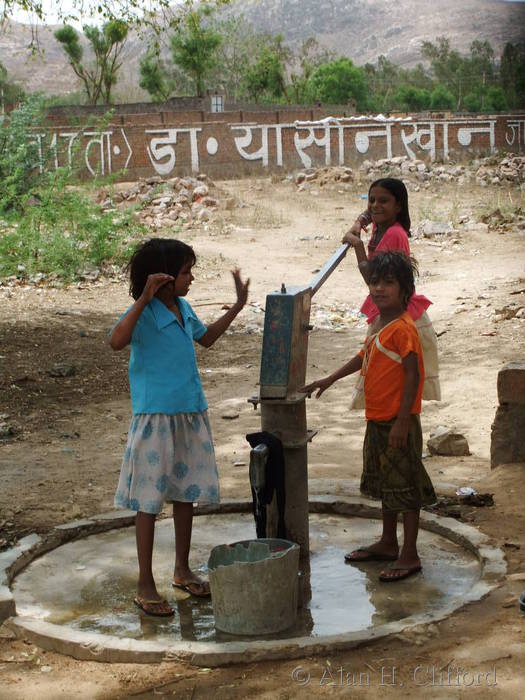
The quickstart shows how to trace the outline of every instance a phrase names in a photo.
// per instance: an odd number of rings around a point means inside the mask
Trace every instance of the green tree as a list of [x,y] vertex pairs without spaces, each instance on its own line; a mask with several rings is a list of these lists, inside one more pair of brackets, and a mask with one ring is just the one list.
[[455,97],[444,85],[438,84],[431,93],[430,98],[430,105],[433,110],[453,109],[455,104]]
[[38,167],[40,155],[38,141],[34,136],[34,128],[43,123],[43,108],[40,97],[30,96],[9,114],[9,119],[0,120],[0,212],[23,208],[24,197],[29,194],[40,175],[40,171]]
[[364,68],[365,78],[368,93],[367,98],[368,106],[377,111],[388,111],[395,107],[395,93],[404,82],[402,76],[400,67],[388,60],[384,55],[380,55],[378,59],[377,65],[369,64],[365,64]]
[[271,37],[266,36],[262,46],[256,55],[255,61],[247,68],[244,79],[244,89],[249,97],[257,102],[261,100],[272,101],[283,99],[288,100],[285,72],[286,68],[286,63],[290,60],[291,54],[288,48],[284,45],[282,34]]
[[205,18],[210,18],[211,10],[205,6],[196,10],[188,12],[183,22],[172,37],[170,43],[173,62],[190,77],[194,85],[196,94],[200,97],[204,95],[206,77],[210,74],[211,70],[215,64],[217,50],[221,42],[221,37],[215,30],[210,22],[206,23]]
[[94,62],[89,67],[83,63],[83,49],[80,43],[79,36],[73,27],[66,25],[55,32],[54,36],[61,45],[67,56],[74,73],[79,77],[83,84],[86,92],[89,104],[95,105],[101,100],[106,103],[110,102],[112,89],[116,82],[118,72],[122,63],[121,56],[128,32],[128,26],[120,20],[113,20],[104,24],[102,28],[87,26],[83,27],[84,34],[90,45],[94,55]]
[[175,84],[168,71],[161,59],[158,52],[151,51],[140,61],[139,70],[140,77],[138,86],[147,91],[155,102],[159,102],[166,101],[173,92]]
[[490,111],[503,111],[508,109],[508,105],[504,90],[501,85],[494,85],[488,88],[487,95],[487,106]]
[[525,45],[521,44],[513,44],[509,42],[506,43],[501,57],[500,68],[500,74],[501,84],[505,94],[508,105],[513,109],[525,106]]
[[21,87],[9,79],[8,71],[0,61],[0,113],[3,114],[6,106],[14,104],[23,98],[24,93]]
[[[422,55],[429,60],[437,83],[442,85],[448,93],[452,95],[455,100],[455,104],[456,109],[460,109],[462,105],[464,92],[468,86],[468,81],[467,77],[468,71],[464,60],[458,51],[451,49],[449,40],[445,37],[438,37],[435,44],[425,40],[422,45]],[[453,105],[446,108],[452,108]]]
[[420,111],[426,109],[430,106],[431,98],[430,92],[428,90],[418,88],[412,85],[402,85],[398,90],[395,96],[395,99],[399,107],[407,111]]
[[366,84],[363,70],[353,64],[349,58],[341,58],[319,66],[315,71],[311,79],[315,98],[325,103],[334,104],[345,104],[351,99],[355,99],[357,108],[361,110],[366,108]]
[[240,15],[215,22],[214,29],[221,37],[221,42],[217,48],[215,65],[210,69],[209,82],[214,87],[221,87],[232,100],[237,101],[241,96],[243,91],[245,76],[248,68],[266,41],[266,35],[256,34],[244,16]]
[[465,106],[470,110],[476,106],[476,111],[482,111],[489,108],[487,95],[490,87],[496,84],[497,80],[494,57],[494,52],[489,42],[477,40],[473,41],[468,55],[463,55],[451,48],[449,40],[444,37],[439,37],[434,44],[430,42],[423,42],[422,53],[430,62],[437,84],[441,84],[455,97],[455,109],[461,109]]
[[293,66],[290,72],[290,86],[293,93],[293,99],[296,104],[309,103],[314,101],[311,78],[316,69],[324,63],[328,63],[335,59],[335,55],[326,49],[322,49],[315,38],[311,37],[303,41],[303,42],[297,54],[293,56],[292,61]]

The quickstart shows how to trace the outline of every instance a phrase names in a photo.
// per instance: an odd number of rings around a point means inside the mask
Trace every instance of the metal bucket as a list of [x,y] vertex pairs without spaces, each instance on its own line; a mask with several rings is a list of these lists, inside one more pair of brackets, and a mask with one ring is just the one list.
[[216,546],[212,550],[208,561],[209,579],[216,626],[220,631],[240,635],[255,635],[275,633],[285,630],[294,624],[297,610],[298,571],[300,547],[296,544],[282,539],[257,539]]

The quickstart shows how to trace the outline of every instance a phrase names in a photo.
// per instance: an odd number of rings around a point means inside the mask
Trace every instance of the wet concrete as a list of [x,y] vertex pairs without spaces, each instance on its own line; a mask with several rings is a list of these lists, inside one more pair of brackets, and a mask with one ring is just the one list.
[[[12,583],[18,617],[42,620],[76,630],[95,632],[120,638],[171,643],[179,640],[218,643],[247,639],[215,631],[212,606],[209,600],[195,599],[171,588],[173,560],[173,525],[168,519],[157,523],[154,559],[154,568],[158,588],[177,609],[173,618],[154,618],[143,615],[133,605],[137,571],[134,528],[126,528],[95,535],[63,545],[32,562]],[[420,530],[419,545],[424,572],[403,582],[384,584],[377,581],[384,564],[374,562],[357,566],[344,564],[344,553],[361,545],[372,542],[379,536],[381,525],[377,520],[325,514],[310,514],[310,572],[305,571],[300,578],[300,599],[302,603],[296,625],[272,639],[313,638],[364,631],[419,614],[431,615],[443,609],[458,607],[481,576],[481,565],[474,554],[442,536],[425,530]],[[205,576],[209,551],[216,545],[256,537],[251,514],[239,514],[200,516],[195,519],[191,560],[192,566]]]

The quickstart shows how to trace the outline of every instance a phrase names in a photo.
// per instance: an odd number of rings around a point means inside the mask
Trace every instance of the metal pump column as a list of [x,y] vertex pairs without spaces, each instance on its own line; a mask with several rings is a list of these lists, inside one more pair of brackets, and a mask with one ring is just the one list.
[[[301,546],[301,557],[307,556],[309,552],[307,445],[316,432],[307,430],[305,396],[297,390],[305,385],[310,321],[311,298],[346,255],[349,245],[344,245],[337,250],[309,284],[301,287],[287,287],[283,284],[280,291],[267,295],[260,373],[260,399],[254,399],[254,403],[261,402],[261,430],[271,433],[281,440],[284,449],[285,467],[285,492],[286,496],[285,521],[287,538]],[[277,515],[274,499],[267,512],[267,537],[276,537]]]

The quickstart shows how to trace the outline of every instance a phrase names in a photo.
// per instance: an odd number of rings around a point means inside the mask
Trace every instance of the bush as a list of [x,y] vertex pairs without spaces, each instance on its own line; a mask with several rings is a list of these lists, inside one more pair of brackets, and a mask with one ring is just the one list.
[[430,106],[431,96],[428,90],[419,88],[409,85],[402,85],[396,93],[395,100],[399,106],[407,111],[420,111],[426,109]]
[[471,92],[465,96],[463,101],[464,107],[467,111],[472,112],[477,112],[481,111],[482,104],[481,95],[476,92]]
[[0,278],[12,275],[30,276],[38,273],[51,274],[66,280],[73,280],[89,265],[100,267],[106,264],[123,265],[129,258],[132,251],[132,241],[144,236],[145,229],[135,221],[131,213],[103,212],[85,193],[66,184],[68,172],[58,170],[46,188],[40,189],[40,194],[21,216],[0,222]]
[[[52,274],[67,279],[74,279],[87,264],[99,266],[105,263],[121,264],[128,259],[132,240],[143,236],[144,230],[134,219],[131,213],[101,212],[83,188],[71,186],[72,173],[67,169],[53,170],[54,165],[42,147],[42,153],[33,135],[42,117],[42,101],[31,97],[0,123],[0,212],[4,218],[0,222],[0,278],[21,273],[25,276],[37,273]],[[50,169],[45,171],[46,162]]]
[[498,86],[493,86],[488,89],[487,96],[488,109],[492,111],[503,111],[508,109],[508,105],[505,93],[502,87]]
[[29,97],[17,108],[11,112],[8,118],[2,118],[0,125],[0,213],[16,208],[22,208],[24,196],[30,193],[40,175],[38,166],[40,159],[38,143],[33,136],[33,130],[43,119],[42,100],[37,97]]

